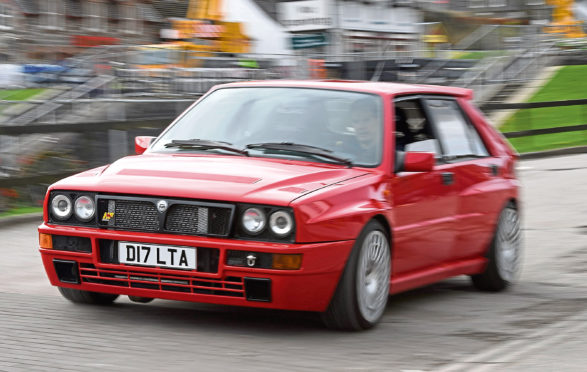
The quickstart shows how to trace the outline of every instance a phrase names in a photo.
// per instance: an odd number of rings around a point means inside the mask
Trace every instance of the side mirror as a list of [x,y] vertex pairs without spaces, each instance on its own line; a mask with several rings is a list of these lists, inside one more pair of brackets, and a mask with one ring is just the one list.
[[135,138],[135,152],[138,156],[139,155],[143,154],[151,143],[156,137],[152,136],[138,136],[136,137]]
[[397,157],[398,155],[399,166],[396,170],[397,172],[401,171],[410,172],[429,172],[434,169],[435,161],[435,154],[427,152],[406,152],[402,154],[398,152]]

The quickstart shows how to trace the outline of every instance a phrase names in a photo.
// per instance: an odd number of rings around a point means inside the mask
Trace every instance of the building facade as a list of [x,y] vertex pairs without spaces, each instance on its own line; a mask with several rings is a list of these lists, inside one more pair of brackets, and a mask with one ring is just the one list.
[[[275,6],[275,15],[279,21],[291,35],[293,48],[297,40],[308,41],[312,36],[315,43],[299,43],[309,54],[326,53],[333,55],[344,55],[350,53],[380,54],[396,51],[405,51],[415,49],[419,41],[420,27],[422,21],[421,12],[405,3],[389,0],[347,0],[343,1],[335,0],[301,0],[296,1],[282,1]],[[262,7],[271,13],[271,6],[265,2],[258,2]],[[320,44],[320,35],[324,35],[325,43]]]
[[0,0],[0,61],[21,63],[34,61],[57,62],[64,58],[78,54],[90,47],[101,45],[120,45],[153,43],[159,40],[159,32],[163,19],[149,2],[134,0]]
[[456,13],[464,17],[468,17],[472,20],[476,20],[480,23],[524,24],[537,24],[546,25],[551,21],[552,17],[553,6],[546,0],[455,0],[447,1],[417,0],[416,5],[423,9]]

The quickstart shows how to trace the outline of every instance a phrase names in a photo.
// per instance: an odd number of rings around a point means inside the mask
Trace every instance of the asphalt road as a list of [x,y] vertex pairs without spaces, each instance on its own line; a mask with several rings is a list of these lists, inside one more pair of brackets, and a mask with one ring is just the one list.
[[587,154],[521,162],[518,171],[524,185],[525,264],[520,282],[510,290],[502,293],[490,294],[474,291],[466,277],[453,278],[434,285],[391,297],[382,323],[375,329],[359,333],[334,332],[323,328],[315,314],[237,308],[157,300],[149,304],[136,304],[123,297],[110,307],[90,307],[70,304],[46,280],[37,249],[36,223],[26,223],[0,228],[0,371],[63,370],[137,371],[142,370],[197,371],[220,370],[289,371],[312,370],[355,371],[584,371],[587,340]]

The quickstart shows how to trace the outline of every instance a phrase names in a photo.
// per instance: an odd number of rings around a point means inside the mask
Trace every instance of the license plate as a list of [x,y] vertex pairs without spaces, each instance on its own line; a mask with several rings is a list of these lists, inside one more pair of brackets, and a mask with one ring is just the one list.
[[148,244],[136,242],[130,242],[120,241],[118,244],[118,255],[120,263],[135,265],[161,267],[181,269],[196,269],[196,248],[192,247],[188,247]]

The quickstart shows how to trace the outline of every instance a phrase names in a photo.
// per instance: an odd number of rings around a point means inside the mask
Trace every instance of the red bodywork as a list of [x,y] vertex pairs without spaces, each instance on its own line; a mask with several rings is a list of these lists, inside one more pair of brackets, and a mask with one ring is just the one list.
[[[518,183],[513,172],[516,155],[470,103],[471,91],[459,88],[407,85],[386,83],[277,81],[230,84],[238,87],[257,86],[303,87],[364,92],[380,95],[383,99],[384,143],[383,161],[377,168],[363,168],[304,161],[219,155],[146,153],[121,159],[111,165],[83,172],[60,181],[50,187],[45,202],[44,222],[39,228],[40,233],[59,235],[89,237],[92,243],[92,253],[83,253],[40,249],[45,268],[52,285],[89,291],[209,303],[311,311],[326,311],[356,238],[370,219],[378,219],[390,232],[392,251],[391,294],[431,283],[450,276],[479,273],[486,263],[484,255],[490,243],[500,211],[508,203],[517,201]],[[282,243],[237,239],[107,230],[102,228],[67,226],[49,223],[48,204],[50,190],[80,190],[99,193],[141,195],[165,198],[178,198],[291,207],[294,212],[296,229],[295,242]],[[409,94],[437,94],[454,96],[479,132],[491,156],[453,164],[437,164],[430,172],[394,174],[394,137],[393,98]],[[213,273],[188,272],[169,269],[102,263],[98,243],[101,239],[211,248],[217,248],[220,253],[218,271]],[[228,266],[226,260],[226,250],[302,254],[302,267],[298,270],[280,270]],[[128,284],[139,274],[161,284],[162,279],[191,278],[191,283],[184,292],[134,287]],[[271,279],[271,300],[266,302],[249,301],[243,295],[245,289],[239,278]],[[79,262],[81,284],[60,283],[53,264],[54,259]],[[105,275],[125,285],[91,283],[85,279]],[[222,293],[196,293],[195,288],[210,288],[211,283],[223,289]],[[453,172],[455,183],[442,185],[442,172]],[[493,175],[487,170],[496,166],[500,173]]]

